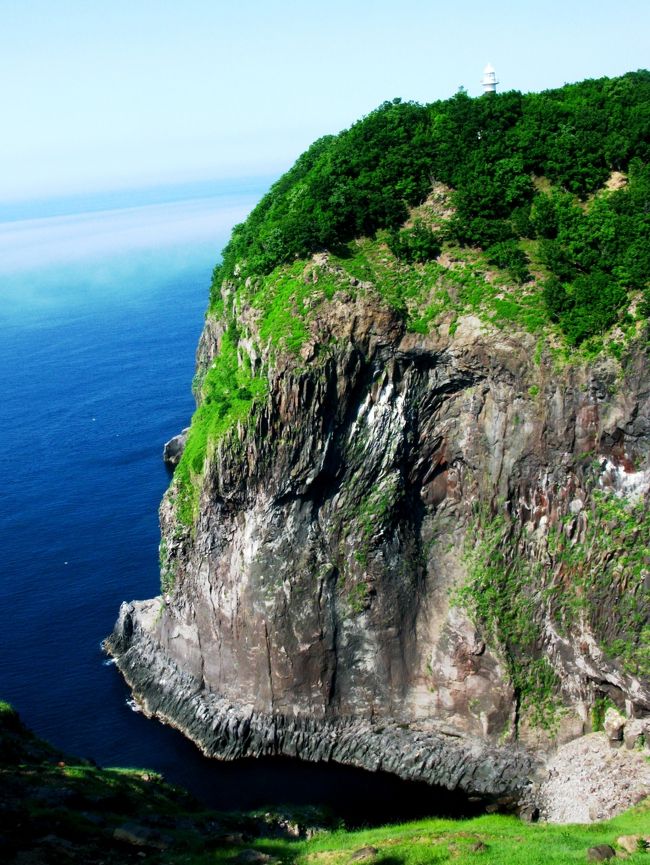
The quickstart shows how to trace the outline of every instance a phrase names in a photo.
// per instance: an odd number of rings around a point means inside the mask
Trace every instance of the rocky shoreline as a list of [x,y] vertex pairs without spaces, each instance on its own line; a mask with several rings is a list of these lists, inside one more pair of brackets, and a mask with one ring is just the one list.
[[372,771],[386,771],[405,779],[462,791],[471,797],[479,797],[506,810],[520,810],[530,806],[531,781],[539,775],[540,763],[529,751],[511,744],[504,748],[441,726],[407,725],[384,719],[379,720],[343,718],[329,719],[262,713],[222,698],[206,689],[198,679],[184,672],[162,650],[154,638],[161,598],[148,601],[122,604],[116,627],[103,646],[116,660],[116,664],[144,712],[178,729],[194,742],[206,756],[226,760],[253,757],[285,755],[312,762],[331,761]]
[[113,632],[104,643],[144,713],[180,730],[209,758],[232,760],[254,757],[287,756],[310,762],[334,762],[371,771],[386,771],[401,778],[465,793],[470,800],[481,800],[488,811],[516,811],[524,820],[539,819],[553,823],[585,823],[611,818],[650,796],[650,765],[643,735],[623,740],[623,726],[635,734],[648,725],[633,722],[623,725],[623,717],[612,711],[612,719],[621,721],[616,727],[572,741],[547,754],[510,743],[505,747],[434,724],[403,724],[396,721],[346,718],[324,719],[263,713],[209,692],[198,679],[181,670],[155,640],[162,598],[150,600],[123,604]]

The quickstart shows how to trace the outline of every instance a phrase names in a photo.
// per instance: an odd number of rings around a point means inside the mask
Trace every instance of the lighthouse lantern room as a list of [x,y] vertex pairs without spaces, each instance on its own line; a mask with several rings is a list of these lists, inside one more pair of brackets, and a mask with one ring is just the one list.
[[495,93],[498,83],[494,67],[489,62],[485,67],[481,83],[485,93]]

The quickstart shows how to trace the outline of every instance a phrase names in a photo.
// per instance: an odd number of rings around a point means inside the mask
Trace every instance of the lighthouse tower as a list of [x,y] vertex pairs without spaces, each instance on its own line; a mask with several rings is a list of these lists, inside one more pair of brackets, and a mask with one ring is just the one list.
[[498,82],[496,77],[496,73],[494,67],[488,63],[485,68],[481,82],[485,93],[495,93]]

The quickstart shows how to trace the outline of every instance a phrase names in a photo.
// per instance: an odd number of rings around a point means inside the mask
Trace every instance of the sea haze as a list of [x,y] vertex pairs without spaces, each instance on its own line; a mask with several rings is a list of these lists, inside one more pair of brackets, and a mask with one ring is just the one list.
[[375,776],[369,789],[364,772],[328,766],[310,766],[284,760],[220,763],[204,759],[195,747],[176,732],[131,710],[124,682],[99,647],[113,626],[121,601],[153,597],[159,592],[157,507],[170,478],[161,460],[162,443],[188,423],[194,407],[190,386],[212,269],[234,223],[242,219],[268,185],[248,183],[211,190],[209,196],[159,192],[119,199],[111,196],[45,202],[0,209],[0,362],[4,383],[0,408],[0,525],[3,559],[0,574],[0,699],[12,701],[27,724],[58,747],[107,765],[147,766],[184,785],[218,808],[247,808],[282,802],[329,804],[354,819],[383,819],[440,810],[430,790],[408,788],[387,777]]
[[[261,182],[256,189],[186,200],[158,201],[100,210],[85,198],[82,212],[72,213],[63,201],[56,216],[38,217],[38,204],[14,217],[5,209],[0,227],[0,361],[4,383],[0,414],[3,444],[0,456],[0,502],[3,566],[0,576],[0,604],[5,616],[0,633],[0,698],[13,702],[32,729],[64,749],[110,764],[151,765],[176,777],[174,765],[202,761],[195,749],[176,734],[133,713],[126,704],[127,693],[115,669],[106,665],[99,643],[109,633],[122,600],[153,596],[159,592],[157,505],[170,479],[161,459],[162,444],[189,422],[194,406],[190,388],[211,273],[233,224],[241,220],[265,189]],[[41,213],[56,207],[52,202],[43,202]]]

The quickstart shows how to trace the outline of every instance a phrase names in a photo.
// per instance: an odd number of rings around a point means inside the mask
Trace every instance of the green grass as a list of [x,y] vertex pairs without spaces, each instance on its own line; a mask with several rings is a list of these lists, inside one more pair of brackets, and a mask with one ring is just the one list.
[[363,537],[369,540],[384,528],[384,524],[391,516],[395,507],[400,487],[400,479],[393,473],[384,479],[381,485],[375,488],[360,502],[356,516]]
[[250,299],[251,304],[260,311],[259,338],[263,345],[272,344],[275,349],[286,351],[296,355],[308,337],[308,322],[314,310],[324,298],[331,299],[339,286],[333,274],[321,268],[311,267],[303,261],[298,261],[292,265],[279,267],[261,281],[259,288]]
[[360,615],[366,608],[368,603],[369,593],[369,588],[366,582],[362,582],[354,585],[350,590],[347,596],[348,607],[352,615]]
[[579,542],[572,541],[563,530],[552,531],[549,538],[549,547],[554,565],[563,571],[565,587],[561,592],[555,588],[553,600],[557,609],[557,620],[567,634],[578,617],[587,617],[607,657],[618,662],[627,674],[650,678],[650,595],[645,586],[650,567],[650,515],[643,500],[631,501],[596,490],[593,494],[593,506],[589,514],[585,538]]
[[249,420],[254,404],[265,396],[267,388],[266,378],[252,374],[249,357],[238,353],[238,333],[232,324],[223,335],[220,352],[207,371],[201,383],[201,403],[193,416],[187,442],[181,459],[175,471],[172,488],[176,503],[176,512],[180,522],[188,526],[193,524],[198,513],[198,501],[203,470],[208,451],[239,422]]
[[[650,811],[647,803],[611,821],[587,825],[568,825],[524,824],[518,818],[500,815],[484,816],[468,820],[432,819],[368,830],[326,832],[309,841],[262,840],[246,845],[269,855],[277,861],[302,865],[346,865],[355,851],[368,846],[376,848],[377,853],[365,861],[371,865],[430,865],[447,862],[462,865],[565,865],[586,862],[586,850],[598,844],[608,844],[616,848],[616,839],[623,835],[650,835]],[[238,848],[226,848],[204,856],[180,856],[173,861],[190,865],[206,865],[228,862],[237,852]],[[650,861],[650,854],[641,851],[625,859],[631,865]]]
[[481,512],[468,531],[465,558],[468,576],[466,582],[452,595],[452,602],[464,608],[488,641],[503,652],[509,676],[522,712],[526,713],[532,723],[552,732],[558,720],[559,700],[559,679],[546,658],[540,654],[542,635],[536,612],[539,608],[539,588],[542,576],[540,567],[511,552],[516,547],[511,536],[509,522],[503,517]]
[[371,283],[388,304],[403,315],[408,330],[426,334],[439,323],[444,315],[453,312],[453,323],[464,314],[474,314],[498,328],[504,328],[514,323],[531,333],[537,333],[550,326],[540,289],[534,282],[523,286],[516,284],[508,272],[489,263],[485,255],[477,251],[446,244],[444,250],[456,260],[451,268],[436,261],[412,264],[406,264],[398,260],[388,248],[386,232],[379,232],[376,238],[353,241],[334,260],[357,279]]

